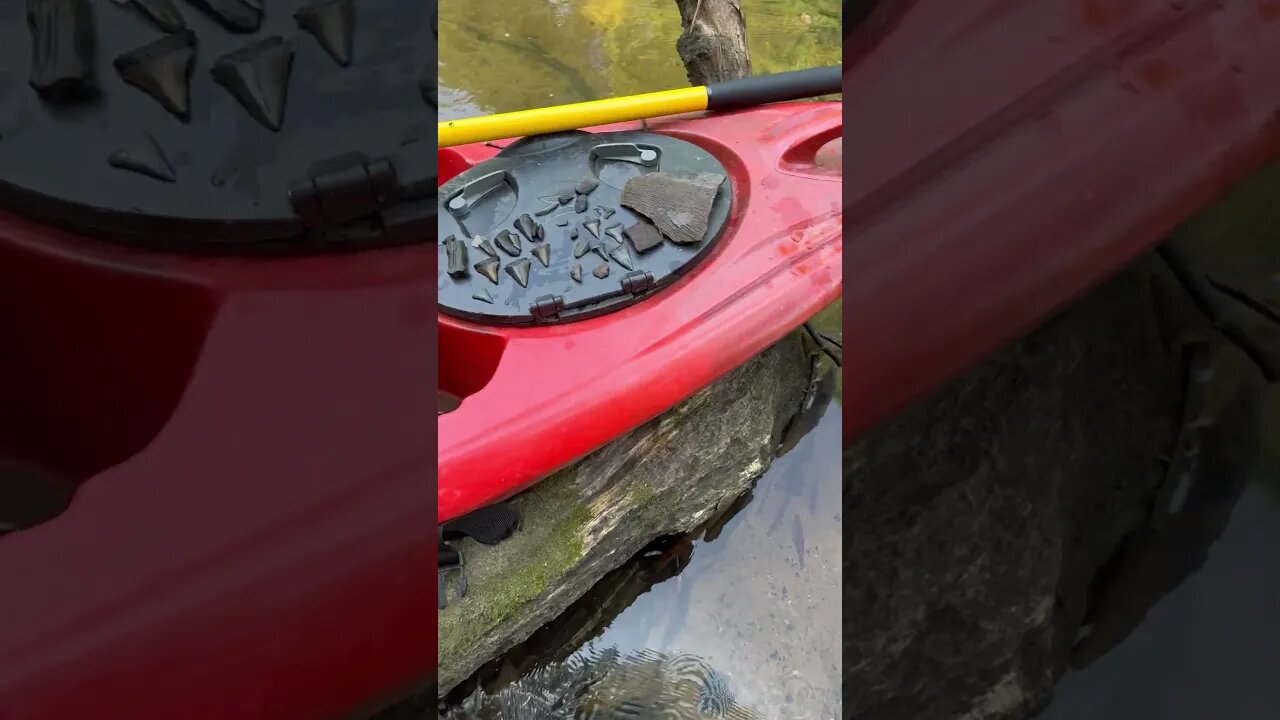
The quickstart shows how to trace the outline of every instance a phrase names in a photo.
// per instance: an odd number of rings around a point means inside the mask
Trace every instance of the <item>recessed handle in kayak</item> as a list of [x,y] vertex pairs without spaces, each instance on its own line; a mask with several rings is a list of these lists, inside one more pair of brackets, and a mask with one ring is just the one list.
[[478,117],[438,122],[438,147],[443,148],[484,141],[549,133],[691,112],[739,109],[760,104],[802,99],[841,92],[841,67],[833,66],[750,77],[708,85]]

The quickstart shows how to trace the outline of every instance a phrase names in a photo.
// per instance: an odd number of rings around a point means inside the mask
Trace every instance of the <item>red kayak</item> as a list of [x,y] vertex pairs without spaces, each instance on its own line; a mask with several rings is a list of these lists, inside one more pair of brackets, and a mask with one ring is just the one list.
[[[340,3],[293,14],[249,3],[179,3],[187,31],[163,32],[171,18],[139,12],[158,3],[7,3],[0,11],[0,60],[9,73],[0,96],[0,529],[0,719],[57,720],[77,718],[294,719],[337,717],[379,704],[430,682],[435,666],[435,614],[429,611],[432,440],[425,429],[431,397],[423,375],[431,360],[433,216],[414,203],[413,183],[434,177],[429,109],[420,86],[430,23],[422,3],[361,0],[349,42],[329,42],[349,28]],[[95,29],[99,55],[82,56],[69,39]],[[369,184],[396,191],[395,202],[370,203]],[[189,89],[178,69],[194,63]],[[326,26],[319,40],[305,28]]]
[[1171,230],[1261,166],[1280,156],[1280,3],[1270,1],[1170,0],[993,2],[960,3],[949,0],[882,0],[862,26],[846,39],[845,97],[850,109],[848,198],[849,267],[857,272],[844,296],[846,335],[856,340],[845,366],[844,433],[848,439],[1035,324],[1164,239]]
[[[493,228],[516,233],[520,213],[494,199],[494,210],[470,228],[469,262],[505,263],[496,281],[467,276],[466,267],[440,248],[439,388],[456,400],[438,416],[439,523],[505,499],[666,410],[767,347],[839,297],[841,289],[841,181],[839,169],[819,162],[823,146],[842,135],[842,107],[837,103],[791,103],[714,116],[689,116],[608,126],[543,142],[549,145],[466,146],[439,151],[442,236],[464,237],[462,229],[444,225],[451,201],[464,206],[471,192],[479,199],[499,172],[544,174],[518,186],[538,188],[524,244],[548,238],[549,262],[528,262],[510,246],[511,256],[483,247]],[[621,243],[630,221],[615,202],[623,180],[669,167],[726,177],[713,208],[710,239],[680,257],[655,263],[637,292],[617,294],[632,277],[644,277],[640,245]],[[616,218],[621,257],[591,254],[568,256],[576,242],[582,251]],[[596,174],[583,185],[572,170],[549,174],[548,165],[576,152]],[[593,291],[574,274],[601,273],[599,285],[616,291]],[[460,223],[472,222],[481,212],[477,203]],[[458,271],[457,280],[446,277],[445,264]],[[611,187],[616,193],[609,202],[599,199]],[[531,289],[546,275],[543,291]]]

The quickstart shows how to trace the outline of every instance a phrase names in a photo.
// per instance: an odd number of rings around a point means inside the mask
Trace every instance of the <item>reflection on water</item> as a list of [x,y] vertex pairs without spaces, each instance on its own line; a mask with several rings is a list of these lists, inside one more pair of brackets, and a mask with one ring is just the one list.
[[[544,0],[537,2],[502,0],[444,0],[440,3],[439,108],[441,120],[687,86],[688,82],[674,47],[682,28],[674,0]],[[742,0],[754,73],[758,74],[841,63],[840,0]]]
[[[1265,458],[1253,468],[1231,466],[1232,462],[1249,463],[1253,456],[1227,443],[1218,457],[1209,449],[1201,464],[1208,468],[1199,484],[1173,500],[1180,502],[1181,512],[1133,534],[1109,583],[1114,589],[1103,594],[1112,617],[1106,638],[1100,649],[1074,661],[1083,669],[1066,674],[1057,685],[1054,701],[1036,720],[1127,720],[1134,717],[1167,720],[1276,717],[1274,686],[1280,666],[1280,565],[1273,551],[1280,546],[1280,480],[1272,458]],[[1248,399],[1264,402],[1261,438],[1255,427],[1226,427],[1223,432],[1236,442],[1253,434],[1272,455],[1280,435],[1280,389],[1273,384]]]
[[563,662],[542,665],[517,682],[490,695],[475,694],[445,716],[450,719],[483,720],[573,720],[584,718],[632,718],[652,716],[666,718],[723,718],[727,720],[764,720],[762,716],[737,704],[726,679],[699,657],[685,654],[667,654],[646,650],[624,653],[614,648],[602,650],[587,649]]
[[1277,716],[1274,688],[1280,661],[1280,567],[1274,551],[1280,546],[1280,506],[1256,485],[1243,495],[1222,538],[1214,545],[1203,568],[1152,608],[1141,625],[1121,644],[1083,671],[1069,673],[1058,684],[1054,701],[1037,720],[1128,720],[1132,718],[1156,718],[1160,720],[1201,720],[1205,718],[1264,718]]
[[[833,402],[834,374],[823,374],[808,413],[792,424],[804,436],[784,438],[783,447],[790,447],[758,482],[753,491],[691,535],[659,540],[626,565],[608,575],[564,614],[500,660],[488,665],[453,693],[454,704],[479,687],[492,695],[473,698],[476,714],[459,713],[453,717],[486,717],[491,708],[543,707],[542,703],[566,700],[583,688],[582,696],[592,701],[596,713],[577,717],[647,717],[640,709],[672,718],[836,718],[840,709],[840,598],[841,538],[839,449],[841,441],[840,407]],[[672,680],[672,668],[688,671],[680,682]],[[634,698],[648,699],[640,708]]]

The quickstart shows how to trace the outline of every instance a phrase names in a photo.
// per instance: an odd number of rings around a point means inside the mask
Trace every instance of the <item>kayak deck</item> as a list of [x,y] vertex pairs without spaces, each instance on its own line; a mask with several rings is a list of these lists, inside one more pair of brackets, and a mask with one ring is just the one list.
[[425,570],[434,555],[423,520],[432,504],[422,491],[432,463],[431,437],[421,429],[430,396],[421,376],[430,361],[430,244],[367,253],[272,261],[188,257],[148,252],[89,240],[0,214],[0,328],[8,347],[0,356],[0,430],[5,454],[69,479],[78,489],[64,512],[32,528],[0,536],[0,619],[0,715],[38,719],[105,716],[209,718],[240,717],[332,717],[413,686],[434,671],[434,614],[422,609],[431,587]]
[[[814,160],[819,149],[842,134],[842,111],[839,103],[787,103],[724,115],[678,117],[648,122],[647,131],[674,136],[710,151],[731,174],[734,206],[717,246],[697,268],[648,299],[604,316],[551,327],[488,327],[439,315],[439,390],[462,399],[456,409],[438,416],[439,523],[510,496],[666,410],[767,347],[839,297],[841,289],[841,177]],[[500,148],[479,144],[439,151],[441,182],[495,155]],[[640,122],[593,128],[597,131],[638,130]]]

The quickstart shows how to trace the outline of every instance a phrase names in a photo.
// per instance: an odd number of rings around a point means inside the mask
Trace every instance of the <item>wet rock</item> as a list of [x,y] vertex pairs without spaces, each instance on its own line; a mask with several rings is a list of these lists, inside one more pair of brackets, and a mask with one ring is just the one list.
[[440,694],[448,691],[490,659],[528,638],[535,630],[559,615],[607,573],[658,537],[689,532],[728,507],[769,467],[783,429],[798,410],[808,382],[810,359],[799,334],[792,334],[733,372],[666,413],[512,500],[524,517],[522,530],[492,549],[467,541],[460,544],[468,568],[468,595],[439,614]]
[[662,236],[654,226],[645,222],[639,222],[625,229],[624,234],[631,243],[636,252],[642,254],[662,244]]

